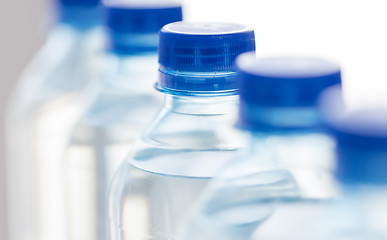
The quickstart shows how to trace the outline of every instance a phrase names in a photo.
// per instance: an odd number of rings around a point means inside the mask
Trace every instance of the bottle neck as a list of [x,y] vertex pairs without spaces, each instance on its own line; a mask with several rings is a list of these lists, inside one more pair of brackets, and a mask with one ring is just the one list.
[[283,107],[261,106],[256,106],[249,104],[247,104],[242,101],[240,106],[238,126],[242,129],[260,134],[261,133],[274,135],[281,134],[294,134],[319,132],[323,130],[322,120],[316,107],[312,106],[306,107]]
[[177,70],[173,70],[165,68],[164,66],[160,65],[159,68],[159,78],[156,87],[158,90],[167,94],[177,95],[184,96],[201,95],[206,94],[211,95],[215,94],[224,96],[233,95],[237,94],[238,90],[237,91],[236,71],[225,71],[203,72],[186,72]]
[[132,93],[137,95],[142,94],[155,94],[155,90],[153,86],[157,79],[157,52],[151,52],[153,53],[127,55],[111,53],[107,54],[105,61],[105,70],[102,78],[105,91],[114,92],[125,94],[129,94]]
[[115,32],[107,29],[109,37],[108,45],[109,51],[119,54],[123,55],[144,54],[152,54],[157,53],[158,49],[158,33],[125,33]]
[[147,129],[143,135],[143,139],[176,149],[184,149],[214,151],[224,150],[225,155],[233,154],[235,150],[246,144],[240,132],[233,126],[235,122],[238,104],[238,96],[219,96],[209,97],[185,96],[165,95],[165,100],[164,105]]
[[224,96],[210,97],[188,96],[178,96],[166,94],[165,101],[165,108],[176,113],[191,115],[198,115],[209,116],[220,115],[233,114],[237,111],[238,103],[238,95]]
[[258,164],[267,164],[285,167],[291,167],[307,169],[318,169],[330,171],[334,169],[335,165],[335,140],[329,135],[318,130],[306,132],[302,130],[298,131],[294,130],[290,132],[249,132],[249,141],[246,149],[250,159]]

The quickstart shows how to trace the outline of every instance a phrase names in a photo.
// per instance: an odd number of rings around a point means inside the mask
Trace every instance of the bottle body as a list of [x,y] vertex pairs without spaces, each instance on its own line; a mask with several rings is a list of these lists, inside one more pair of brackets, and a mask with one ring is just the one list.
[[[372,239],[379,240],[386,239],[385,215],[387,206],[384,200],[386,196],[386,191],[385,187],[377,186],[361,186],[347,185],[341,186],[337,185],[340,198],[322,200],[303,197],[291,197],[284,199],[264,199],[241,206],[230,208],[226,211],[213,213],[212,218],[205,218],[201,219],[202,225],[195,229],[193,227],[190,237],[185,239],[200,239],[204,236],[214,240],[227,239],[275,240],[292,239],[298,239],[302,240],[313,239],[321,240],[325,239],[342,240],[361,240]],[[264,219],[262,222],[256,222],[257,218]],[[205,229],[202,226],[207,223],[208,224]]]
[[237,100],[236,96],[203,98],[197,97],[167,96],[165,106],[147,129],[141,140],[137,142],[131,153],[121,167],[113,183],[110,202],[110,215],[112,239],[175,239],[179,229],[186,218],[187,212],[208,182],[216,173],[235,153],[243,143],[239,134],[232,126]]
[[157,56],[153,54],[133,55],[122,57],[111,55],[106,57],[105,70],[99,77],[98,86],[90,87],[90,100],[85,112],[73,130],[65,155],[65,178],[67,194],[66,199],[66,210],[69,216],[69,239],[108,239],[108,217],[107,199],[109,187],[114,174],[131,147],[134,140],[140,136],[143,129],[156,114],[162,104],[162,100],[158,94],[152,87],[157,77]]
[[23,74],[9,101],[6,120],[6,141],[9,218],[9,231],[10,239],[49,239],[57,235],[65,237],[64,218],[62,164],[63,153],[68,133],[79,114],[81,109],[80,94],[87,82],[92,78],[99,59],[98,55],[102,44],[101,32],[99,28],[80,31],[64,24],[59,24],[52,32],[44,46]]
[[[293,208],[282,210],[277,208],[278,202],[288,203],[301,202],[306,205],[313,203],[319,203],[323,205],[336,197],[336,189],[329,169],[322,167],[321,163],[332,161],[334,144],[332,139],[326,135],[314,132],[302,134],[268,135],[264,134],[253,134],[249,147],[234,160],[221,172],[220,177],[214,180],[202,196],[183,232],[183,239],[251,239],[255,232],[268,231],[269,237],[275,237],[269,234],[285,234],[287,227],[281,220],[288,217],[290,223],[294,222],[299,223],[295,218],[301,217],[302,212],[295,215],[289,215],[294,213]],[[266,226],[274,226],[266,230]]]
[[207,239],[217,240],[276,239],[299,239],[300,234],[292,235],[291,232],[302,233],[309,217],[314,217],[326,207],[336,196],[334,181],[330,171],[334,168],[334,140],[322,132],[322,120],[315,106],[319,94],[325,87],[341,82],[340,69],[336,64],[320,59],[290,57],[256,58],[255,53],[245,53],[240,55],[236,61],[238,68],[240,100],[238,127],[249,132],[251,137],[249,146],[244,153],[231,162],[210,185],[202,195],[182,234],[182,239],[188,240]]

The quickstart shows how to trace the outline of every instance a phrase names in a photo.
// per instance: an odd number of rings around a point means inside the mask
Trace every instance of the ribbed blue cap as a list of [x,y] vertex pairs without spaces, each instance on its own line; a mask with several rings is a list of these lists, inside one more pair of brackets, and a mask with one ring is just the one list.
[[336,175],[339,180],[346,183],[375,184],[387,184],[387,109],[373,109],[350,111],[346,108],[340,92],[336,86],[328,89],[321,94],[320,107],[321,112],[326,124],[337,141],[337,166]]
[[277,57],[257,59],[254,53],[247,53],[241,55],[237,60],[238,73],[240,93],[240,110],[239,127],[252,130],[256,129],[261,130],[283,129],[284,130],[306,128],[313,128],[322,123],[316,107],[315,106],[320,92],[327,87],[341,82],[340,68],[337,64],[323,59],[303,57]]
[[111,45],[111,49],[116,52],[125,53],[132,53],[138,51],[152,51],[156,52],[158,48],[158,33],[163,26],[170,23],[182,20],[182,7],[180,3],[169,1],[154,1],[144,0],[140,1],[116,0],[105,0],[104,4],[106,11],[106,27],[109,33]]
[[234,63],[237,56],[242,53],[255,50],[255,38],[253,30],[243,25],[227,23],[198,23],[179,22],[165,25],[160,32],[159,65],[160,77],[156,87],[161,91],[168,92],[171,94],[192,95],[199,94],[237,94],[236,74]]
[[95,26],[101,24],[101,17],[100,0],[56,0],[56,3],[60,22],[66,24],[70,25],[79,29],[87,29]]

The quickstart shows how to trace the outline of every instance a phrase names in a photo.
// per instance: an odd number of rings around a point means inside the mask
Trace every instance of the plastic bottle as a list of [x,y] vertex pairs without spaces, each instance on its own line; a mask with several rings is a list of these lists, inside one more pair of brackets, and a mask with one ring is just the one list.
[[142,130],[155,116],[163,103],[161,95],[154,91],[154,83],[157,79],[157,67],[158,33],[165,24],[182,20],[182,9],[179,3],[167,1],[104,1],[104,8],[107,16],[105,24],[108,32],[109,47],[104,65],[104,70],[97,79],[96,86],[90,86],[90,100],[85,112],[73,131],[71,139],[67,149],[65,162],[66,168],[65,174],[67,187],[66,196],[70,239],[89,240],[108,240],[109,225],[107,201],[110,185],[115,172],[126,156],[131,147],[134,140],[140,137]]
[[339,87],[332,87],[324,91],[320,99],[320,108],[325,121],[337,143],[336,152],[337,169],[335,171],[335,177],[341,193],[341,198],[323,208],[319,206],[321,210],[318,215],[310,215],[307,219],[304,232],[292,232],[285,239],[313,239],[320,240],[324,239],[341,240],[378,240],[387,239],[387,224],[386,220],[387,212],[387,170],[386,166],[387,146],[387,109],[373,109],[351,110],[345,104]]
[[[337,168],[334,173],[340,192],[341,197],[329,202],[308,202],[303,199],[297,201],[278,204],[275,208],[289,211],[287,216],[280,219],[284,222],[292,222],[286,232],[273,238],[273,232],[269,235],[263,236],[258,230],[253,239],[256,240],[261,239],[298,239],[303,240],[312,239],[321,240],[325,239],[340,240],[380,240],[387,239],[387,225],[386,221],[387,207],[386,199],[387,191],[386,151],[387,147],[387,109],[369,109],[350,111],[343,102],[340,88],[332,87],[323,92],[321,99],[321,107],[325,121],[337,142],[336,153]],[[289,218],[289,216],[298,216],[295,218]],[[305,213],[300,217],[299,212]]]
[[68,133],[80,112],[80,93],[96,71],[99,59],[99,52],[102,48],[103,37],[99,26],[100,16],[99,0],[57,0],[55,4],[57,12],[57,20],[53,26],[46,42],[22,75],[9,99],[6,115],[6,141],[8,232],[10,240],[27,240],[66,239],[66,223],[64,218],[65,212],[63,190],[62,165],[63,152]]
[[214,240],[242,240],[250,239],[256,229],[281,235],[286,233],[290,227],[305,212],[299,212],[286,222],[281,222],[281,216],[288,213],[275,208],[277,202],[289,202],[296,201],[301,198],[307,201],[327,201],[334,196],[334,191],[329,170],[332,169],[334,141],[321,128],[322,121],[315,106],[318,95],[324,88],[341,82],[340,70],[337,64],[322,59],[301,57],[278,57],[257,59],[253,53],[247,53],[240,56],[237,60],[238,74],[240,81],[240,106],[238,127],[246,131],[250,136],[249,144],[245,150],[220,172],[220,176],[211,183],[202,196],[182,234],[185,240],[209,239]]
[[238,100],[234,64],[234,60],[240,53],[255,50],[254,31],[242,25],[221,23],[191,23],[179,22],[165,25],[160,33],[159,68],[160,73],[156,88],[165,94],[165,103],[160,112],[149,126],[120,169],[114,180],[110,203],[111,239],[176,239],[177,232],[184,221],[189,208],[204,187],[217,171],[240,147],[243,143],[239,134],[232,125],[235,118]]

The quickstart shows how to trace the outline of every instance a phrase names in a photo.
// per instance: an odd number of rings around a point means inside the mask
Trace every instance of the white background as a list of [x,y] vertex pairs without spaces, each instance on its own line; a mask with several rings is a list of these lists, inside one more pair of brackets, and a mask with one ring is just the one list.
[[[187,20],[194,21],[223,21],[247,24],[255,29],[257,42],[257,55],[261,57],[277,55],[307,55],[324,57],[339,62],[343,69],[344,89],[347,97],[350,102],[357,105],[364,105],[371,102],[381,104],[387,103],[387,6],[386,0],[232,0],[185,0],[185,15]],[[25,65],[43,42],[48,24],[46,14],[48,10],[46,3],[50,0],[13,0],[9,1],[1,0],[0,6],[0,111],[3,113],[6,100],[10,90]],[[3,150],[3,129],[0,133],[0,233],[0,239],[5,239],[4,222],[4,202],[3,189],[4,183]]]

